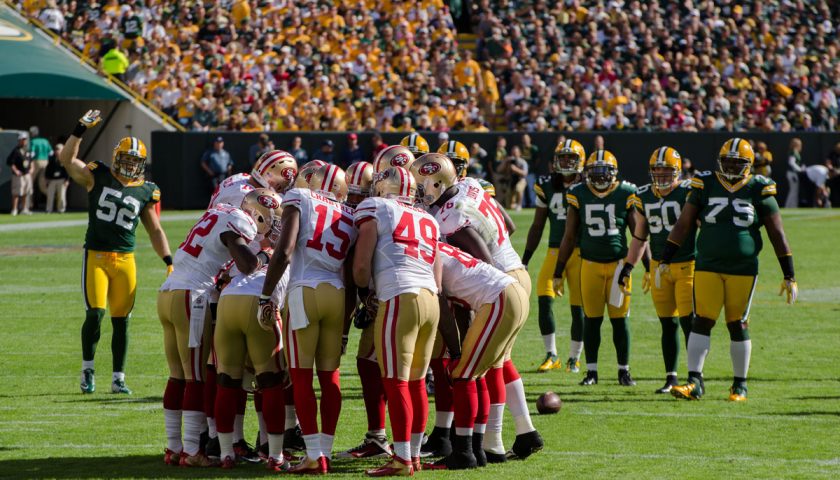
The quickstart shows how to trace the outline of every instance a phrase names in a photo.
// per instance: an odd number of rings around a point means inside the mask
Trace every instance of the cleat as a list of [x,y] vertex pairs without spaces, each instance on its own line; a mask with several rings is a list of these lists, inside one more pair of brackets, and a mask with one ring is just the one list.
[[175,452],[167,448],[165,450],[164,463],[171,466],[178,466],[180,463],[180,459],[183,452]]
[[746,386],[740,385],[733,385],[730,389],[728,400],[734,402],[743,402],[747,401],[747,390]]
[[567,360],[566,365],[566,372],[575,373],[579,373],[580,369],[580,364],[579,359],[572,357],[571,357]]
[[507,461],[507,457],[506,454],[501,454],[490,452],[485,450],[484,453],[486,460],[488,464],[503,463]]
[[206,455],[206,451],[207,443],[208,445],[210,439],[209,434],[209,430],[205,430],[200,433],[199,442],[199,451],[201,452],[205,452]]
[[671,388],[670,392],[672,396],[678,399],[695,400],[699,400],[703,394],[703,389],[700,382],[695,379],[690,378],[688,383],[684,385],[676,385]]
[[95,389],[95,372],[93,368],[83,369],[81,376],[80,389],[83,394],[89,394],[94,393]]
[[434,427],[433,431],[427,438],[425,442],[421,447],[420,457],[445,457],[452,453],[452,442],[450,438],[450,429],[445,429],[438,427]]
[[221,454],[220,446],[218,436],[213,438],[209,438],[204,448],[205,455],[206,455],[210,458],[219,459]]
[[544,445],[544,441],[538,431],[534,430],[535,431],[517,435],[514,442],[511,450],[518,458],[523,459],[543,449]]
[[551,370],[556,369],[561,369],[563,366],[561,362],[559,361],[557,356],[549,352],[546,356],[543,362],[539,366],[536,373],[545,373]]
[[587,371],[585,376],[583,380],[579,382],[579,385],[585,386],[598,384],[598,375],[597,371]]
[[629,369],[625,370],[618,370],[618,383],[623,386],[635,386],[636,382],[632,378]]
[[655,393],[660,394],[669,393],[673,387],[678,385],[678,381],[676,376],[670,375],[666,377],[666,381],[664,386],[656,390],[655,389]]
[[453,442],[453,450],[451,454],[431,464],[427,464],[427,468],[431,470],[460,470],[478,468],[477,460],[473,452],[472,436],[456,436]]
[[221,461],[220,468],[225,469],[231,469],[235,468],[236,462],[234,459],[229,456],[227,456]]
[[420,471],[423,469],[421,459],[418,455],[417,457],[412,457],[412,466],[415,473]]
[[195,455],[182,455],[180,462],[180,466],[185,467],[203,468],[219,466],[221,462],[209,458],[205,455],[200,452]]
[[264,443],[260,443],[260,433],[258,430],[256,437],[255,445],[257,445],[256,450],[262,462],[263,461],[268,461],[269,457],[268,446],[268,442]]
[[364,458],[386,458],[391,456],[392,452],[387,441],[387,437],[383,436],[382,437],[374,436],[367,432],[362,443],[356,447],[347,450],[336,455],[339,458],[361,459]]
[[116,394],[122,394],[131,395],[132,391],[127,387],[124,380],[114,380],[111,385],[111,393]]
[[395,456],[393,456],[389,462],[379,467],[364,471],[366,475],[372,477],[401,476],[413,476],[414,474],[413,463],[404,461]]
[[249,463],[260,463],[260,460],[258,452],[254,450],[252,446],[248,444],[245,439],[241,439],[233,444],[233,449],[237,459],[240,459]]
[[326,474],[329,470],[329,466],[327,458],[323,455],[316,460],[305,456],[298,464],[293,466],[288,469],[288,473],[297,474]]
[[284,458],[279,460],[272,458],[268,458],[268,461],[266,465],[266,468],[271,471],[280,472],[287,472],[291,469],[291,463]]
[[479,467],[483,467],[487,465],[488,461],[484,450],[483,449],[483,440],[484,434],[478,433],[473,433],[472,440],[472,445],[473,455],[475,456],[477,465]]
[[305,443],[303,439],[301,430],[299,425],[284,431],[283,450],[296,451],[305,451]]

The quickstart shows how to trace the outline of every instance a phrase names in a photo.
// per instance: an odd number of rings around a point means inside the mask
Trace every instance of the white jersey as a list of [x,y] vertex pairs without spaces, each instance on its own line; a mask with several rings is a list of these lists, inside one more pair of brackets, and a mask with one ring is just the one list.
[[208,210],[189,232],[185,240],[174,254],[173,261],[174,270],[161,287],[161,291],[181,289],[190,290],[206,290],[213,287],[214,279],[221,269],[231,258],[228,248],[222,242],[221,235],[226,232],[233,232],[242,238],[247,243],[252,242],[257,235],[257,227],[251,217],[241,210],[230,205],[220,204]]
[[436,257],[439,234],[439,226],[433,217],[423,210],[388,199],[373,197],[364,200],[355,210],[355,222],[357,227],[370,220],[375,220],[377,224],[378,239],[374,259],[374,285],[377,298],[382,302],[404,293],[417,293],[422,289],[427,289],[437,294],[437,285],[435,281],[433,265]]
[[514,278],[502,272],[490,265],[477,259],[457,248],[442,242],[438,242],[438,249],[442,264],[442,286],[444,292],[449,299],[457,302],[473,310],[477,310],[483,305],[494,302],[507,286],[516,282]]
[[343,265],[350,248],[355,241],[357,232],[353,226],[353,209],[308,189],[293,189],[285,194],[283,202],[284,208],[296,208],[300,211],[299,230],[295,249],[291,259],[290,270],[289,291],[298,286],[315,287],[322,283],[327,283],[339,289],[344,288]]
[[458,192],[436,211],[435,216],[440,225],[441,234],[446,237],[466,227],[472,227],[482,239],[487,247],[492,257],[495,267],[504,272],[509,272],[523,267],[521,259],[512,246],[503,216],[492,198],[475,179],[468,177],[457,183]]
[[[246,275],[240,272],[234,267],[231,272],[232,278],[230,282],[221,292],[222,297],[231,295],[246,296],[253,296],[260,297],[265,279],[268,265],[264,265],[249,275]],[[271,299],[279,308],[283,308],[289,279],[289,270],[287,269],[272,293]]]
[[242,203],[242,201],[247,194],[256,189],[248,182],[251,178],[250,174],[240,173],[227,178],[218,185],[211,198],[208,208],[209,209],[216,205],[221,203],[233,205],[238,208]]

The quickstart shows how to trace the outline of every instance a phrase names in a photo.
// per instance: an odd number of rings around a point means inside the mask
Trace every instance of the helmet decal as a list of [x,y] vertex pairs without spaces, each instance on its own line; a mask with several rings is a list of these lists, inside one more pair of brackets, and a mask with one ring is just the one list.
[[432,175],[440,171],[441,167],[440,164],[431,162],[423,165],[419,168],[418,172],[422,175],[427,176]]
[[276,209],[280,207],[280,203],[274,197],[267,195],[260,195],[258,198],[259,203],[265,207],[271,209]]

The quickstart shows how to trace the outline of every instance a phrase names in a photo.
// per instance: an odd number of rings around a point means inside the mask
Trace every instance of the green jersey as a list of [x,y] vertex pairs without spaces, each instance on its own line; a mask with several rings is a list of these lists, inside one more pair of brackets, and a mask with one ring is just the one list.
[[142,182],[125,186],[113,176],[108,166],[100,162],[92,162],[87,165],[94,177],[94,188],[88,193],[89,219],[84,248],[93,250],[111,252],[133,252],[135,248],[135,233],[140,214],[147,204],[159,202],[160,191],[154,183]]
[[[660,262],[668,236],[676,223],[686,202],[690,190],[691,180],[685,180],[672,189],[666,196],[660,197],[651,184],[639,187],[637,191],[639,202],[636,206],[639,211],[646,219],[650,235],[649,242],[652,258]],[[684,262],[694,260],[695,256],[695,245],[696,229],[692,228],[679,250],[672,260],[674,262]]]
[[625,181],[621,181],[608,193],[602,197],[598,195],[585,183],[580,183],[572,186],[566,195],[566,199],[569,205],[577,210],[580,218],[580,233],[579,237],[581,258],[591,261],[605,263],[616,261],[624,258],[628,251],[626,236],[627,221],[638,201],[635,185]]
[[549,211],[548,217],[549,221],[549,235],[548,248],[556,248],[560,246],[564,235],[567,215],[568,203],[565,197],[567,189],[560,175],[555,178],[551,175],[543,175],[538,178],[534,188],[536,195],[536,206],[539,208],[547,208]]
[[691,182],[691,190],[687,202],[698,207],[700,224],[697,242],[697,253],[696,270],[739,275],[758,275],[758,255],[762,248],[762,241],[760,230],[763,218],[780,211],[775,198],[776,185],[773,181],[760,175],[748,177],[734,185],[730,185],[722,180],[717,173],[704,172],[697,175]]

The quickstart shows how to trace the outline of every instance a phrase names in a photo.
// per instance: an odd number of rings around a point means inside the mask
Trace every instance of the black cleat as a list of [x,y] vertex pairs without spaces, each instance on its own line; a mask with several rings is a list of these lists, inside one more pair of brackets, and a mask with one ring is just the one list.
[[259,455],[261,460],[268,461],[269,455],[268,442],[262,443],[260,441],[261,436],[260,431],[257,431],[255,445],[257,446],[256,450]]
[[213,438],[209,438],[205,446],[205,450],[204,451],[206,456],[214,459],[218,459],[221,453],[220,450],[220,446],[218,436]]
[[629,369],[625,370],[618,370],[618,381],[620,385],[625,386],[635,386],[636,382],[631,377]]
[[488,464],[503,463],[507,461],[507,457],[506,454],[499,454],[487,451],[484,451],[485,457]]
[[598,375],[597,371],[587,371],[584,379],[579,382],[579,385],[585,386],[598,384]]
[[456,436],[452,446],[452,452],[447,456],[425,467],[425,469],[433,470],[438,469],[455,470],[472,469],[477,467],[477,460],[473,453],[472,436]]
[[249,463],[260,463],[261,461],[259,454],[245,439],[241,439],[233,444],[233,449],[238,460],[242,460]]
[[199,442],[199,450],[202,452],[206,452],[206,448],[208,443],[210,439],[208,430],[205,430],[200,433]]
[[544,445],[544,441],[538,432],[535,429],[534,431],[517,435],[513,444],[512,449],[513,453],[517,455],[518,458],[523,459],[543,449]]
[[292,451],[305,451],[306,447],[299,424],[294,427],[286,430],[285,429],[283,443],[283,450]]
[[678,380],[676,376],[670,375],[666,377],[666,380],[664,386],[654,391],[656,392],[654,393],[661,394],[669,393],[674,386],[678,385]]
[[428,436],[426,441],[421,447],[420,457],[445,457],[450,455],[453,450],[452,440],[450,438],[450,431],[455,429],[450,429],[438,427],[434,427],[432,433]]
[[482,467],[486,466],[488,462],[486,455],[483,449],[483,442],[484,434],[480,433],[473,433],[472,440],[472,447],[473,453],[476,459],[477,466]]

